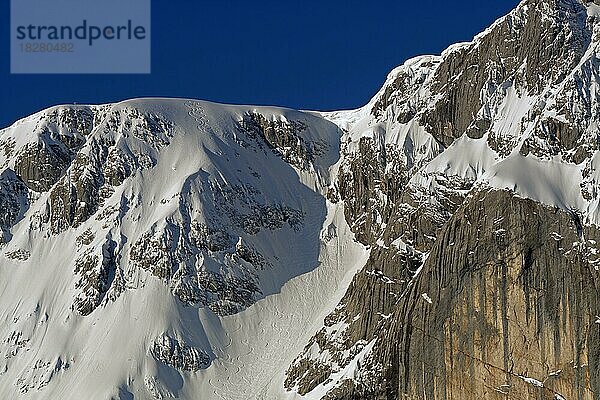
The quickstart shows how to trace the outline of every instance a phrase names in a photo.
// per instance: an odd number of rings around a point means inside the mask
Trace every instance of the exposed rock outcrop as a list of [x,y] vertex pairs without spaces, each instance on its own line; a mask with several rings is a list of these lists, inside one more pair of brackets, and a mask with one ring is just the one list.
[[[255,140],[259,139],[263,140],[272,151],[284,160],[302,170],[308,170],[314,163],[317,157],[321,156],[327,152],[331,144],[320,141],[309,141],[302,137],[301,133],[307,129],[307,125],[300,121],[288,121],[284,119],[270,120],[258,112],[246,112],[239,123],[241,131],[245,132],[248,139]],[[238,139],[238,142],[243,146],[249,146],[246,141]]]
[[[73,303],[73,308],[80,314],[84,316],[88,315],[96,309],[102,302],[114,281],[117,273],[117,268],[116,242],[109,236],[103,242],[99,252],[95,252],[95,247],[88,248],[75,262],[75,267],[74,271],[78,279],[75,287],[77,293]],[[122,288],[116,288],[117,291],[122,291]]]
[[586,24],[587,13],[583,4],[576,0],[534,0],[522,2],[513,12],[498,21],[475,41],[469,44],[459,45],[449,50],[436,70],[431,90],[433,94],[440,94],[435,104],[422,115],[421,121],[440,142],[447,146],[466,132],[471,137],[479,138],[489,129],[493,116],[485,111],[490,109],[488,102],[492,99],[484,97],[486,93],[493,95],[502,85],[514,85],[520,90],[538,94],[547,86],[562,81],[580,60],[591,41],[592,33],[591,26]]
[[22,218],[29,207],[28,189],[25,185],[16,175],[13,171],[7,169],[0,173],[0,210],[3,210],[0,214],[0,244],[8,242],[11,238],[10,229]]
[[188,345],[170,336],[165,334],[155,340],[150,350],[151,355],[157,360],[177,370],[182,371],[195,372],[207,367],[210,363],[210,357],[203,351]]
[[[593,399],[600,390],[599,353],[600,327],[597,322],[599,291],[596,252],[596,241],[600,233],[594,228],[582,226],[577,216],[528,200],[515,197],[508,191],[485,191],[473,193],[442,230],[420,272],[392,306],[388,317],[370,325],[371,337],[377,340],[372,352],[360,366],[356,379],[330,392],[330,398],[340,399],[377,398],[385,399],[408,398],[414,399],[539,398],[547,399],[566,398]],[[351,290],[367,298],[371,292],[367,283]],[[397,266],[408,266],[402,260]]]

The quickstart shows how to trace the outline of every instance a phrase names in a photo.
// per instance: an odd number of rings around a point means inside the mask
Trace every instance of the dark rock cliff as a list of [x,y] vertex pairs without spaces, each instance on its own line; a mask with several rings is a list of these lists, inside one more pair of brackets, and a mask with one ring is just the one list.
[[546,398],[593,399],[600,393],[597,347],[600,336],[600,325],[596,323],[598,312],[598,274],[594,266],[596,241],[599,232],[594,228],[583,228],[577,216],[516,197],[506,191],[483,191],[471,196],[443,229],[417,279],[398,303],[394,315],[382,329],[381,338],[373,357],[387,372],[388,381],[382,384],[388,397],[407,395],[411,398]]
[[[596,245],[600,232],[594,228],[582,226],[577,216],[533,201],[516,197],[508,191],[485,190],[470,195],[441,231],[417,277],[404,288],[388,281],[391,289],[405,289],[395,302],[377,301],[379,309],[390,314],[362,326],[359,335],[364,343],[375,340],[375,347],[360,366],[357,380],[346,382],[328,394],[330,399],[494,399],[596,399],[600,391],[600,356],[599,285],[596,255]],[[349,311],[356,315],[371,312],[370,302],[380,298],[381,289],[360,278],[354,281],[347,298],[361,296],[363,301],[349,303]],[[410,259],[395,259],[395,271],[410,270]],[[363,275],[377,274],[363,271]]]

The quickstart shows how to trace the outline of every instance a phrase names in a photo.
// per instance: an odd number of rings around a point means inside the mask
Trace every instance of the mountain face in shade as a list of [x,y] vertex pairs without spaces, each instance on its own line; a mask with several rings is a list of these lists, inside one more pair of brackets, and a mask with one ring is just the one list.
[[35,114],[0,132],[0,398],[49,399],[467,399],[595,399],[600,396],[599,211],[600,197],[600,4],[577,0],[527,0],[468,43],[453,45],[439,56],[418,56],[392,71],[381,90],[361,109],[335,112],[303,112],[273,107],[230,106],[185,99],[136,99],[115,104],[53,107]]

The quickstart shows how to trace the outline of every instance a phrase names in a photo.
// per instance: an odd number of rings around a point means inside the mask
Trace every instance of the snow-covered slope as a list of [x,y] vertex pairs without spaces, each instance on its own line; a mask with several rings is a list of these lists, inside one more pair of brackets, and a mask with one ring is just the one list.
[[[576,0],[526,0],[471,41],[452,46],[438,56],[419,56],[393,70],[380,90],[367,105],[354,111],[304,112],[272,107],[231,106],[187,99],[136,99],[108,105],[52,107],[0,131],[0,368],[0,398],[63,399],[254,399],[459,398],[470,399],[510,390],[513,398],[527,398],[528,382],[542,382],[540,365],[565,369],[565,357],[588,359],[583,376],[565,374],[545,395],[575,394],[585,399],[600,392],[600,376],[590,367],[596,354],[583,345],[548,362],[545,351],[515,360],[509,372],[506,361],[523,336],[506,332],[517,322],[528,344],[554,337],[548,348],[583,342],[579,332],[586,332],[590,349],[596,344],[596,249],[600,180],[598,83],[600,79],[600,5]],[[504,346],[503,358],[491,351],[486,365],[505,372],[480,378],[500,382],[490,389],[452,376],[432,342],[416,336],[413,325],[450,349],[478,360],[481,356],[445,337],[438,323],[466,324],[464,342],[473,344],[479,335],[461,312],[462,303],[481,311],[485,334]],[[492,313],[462,297],[467,289],[475,293],[474,274],[484,272],[490,257],[515,269],[501,274],[517,283],[496,296]],[[550,304],[559,304],[534,320],[564,318],[559,335],[531,322],[529,301],[538,313]],[[511,308],[517,320],[497,320]],[[560,301],[545,296],[558,290],[566,296]],[[540,272],[525,282],[525,269]],[[472,364],[474,380],[485,374]],[[577,272],[564,277],[565,265]],[[408,355],[417,344],[425,350]],[[570,306],[557,318],[558,308]]]
[[[0,398],[127,398],[129,392],[137,398],[168,397],[250,398],[272,385],[282,391],[277,379],[294,356],[282,354],[284,349],[300,349],[311,333],[307,328],[319,321],[364,258],[362,246],[352,243],[339,207],[328,207],[320,191],[330,183],[330,169],[339,158],[339,130],[335,125],[311,115],[284,109],[225,106],[192,100],[143,99],[103,106],[63,106],[42,111],[1,131],[4,201],[16,210],[6,222],[1,269],[2,356]],[[50,171],[44,160],[57,169]]]

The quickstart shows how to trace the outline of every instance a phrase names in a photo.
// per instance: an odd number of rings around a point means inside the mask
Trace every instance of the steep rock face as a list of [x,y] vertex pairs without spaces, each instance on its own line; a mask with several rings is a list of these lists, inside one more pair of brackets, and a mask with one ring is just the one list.
[[94,114],[92,109],[87,107],[72,108],[66,107],[58,107],[51,112],[40,116],[32,127],[32,139],[15,150],[15,140],[8,138],[5,143],[5,156],[11,156],[14,151],[14,171],[27,185],[32,191],[44,192],[50,189],[58,180],[66,170],[76,151],[85,141],[85,137],[91,132],[94,122]]
[[337,185],[340,199],[344,201],[347,220],[356,234],[358,239],[364,243],[372,243],[381,233],[381,222],[389,220],[393,207],[398,201],[408,181],[409,176],[403,161],[396,150],[391,146],[378,149],[378,144],[371,138],[364,137],[359,139],[356,151],[347,150],[344,158],[345,162],[340,169]]
[[391,248],[378,247],[373,250],[366,265],[354,278],[344,297],[334,311],[326,317],[323,328],[310,340],[302,354],[296,358],[288,370],[285,385],[288,389],[294,389],[301,394],[307,394],[321,384],[328,381],[333,375],[342,371],[365,349],[374,337],[380,323],[391,316],[398,298],[406,288],[408,283],[422,262],[422,254],[407,246],[401,249],[392,244]]
[[422,126],[443,147],[448,147],[464,133],[473,138],[485,138],[489,146],[502,157],[507,157],[516,146],[524,155],[532,153],[540,157],[550,157],[560,154],[567,160],[580,163],[597,148],[596,134],[593,125],[598,118],[595,84],[598,73],[598,14],[591,3],[577,0],[535,0],[521,2],[515,9],[476,37],[472,42],[453,45],[439,56],[424,56],[409,60],[390,74],[383,88],[366,107],[369,113],[378,124],[372,127],[378,129],[385,125],[389,131],[391,123]]
[[23,217],[29,206],[28,188],[25,185],[16,175],[12,170],[5,170],[0,175],[0,208],[2,212],[0,215],[0,231],[2,235],[0,238],[0,244],[8,242],[11,238],[10,229]]
[[[241,130],[252,140],[261,139],[277,154],[287,162],[303,170],[308,170],[314,163],[317,157],[324,155],[331,145],[324,141],[308,141],[299,134],[307,129],[306,124],[301,121],[287,121],[284,117],[283,119],[269,120],[259,112],[253,111],[247,112],[242,116],[240,123]],[[244,145],[243,140],[240,144]]]
[[99,203],[99,191],[104,181],[99,167],[105,163],[107,153],[102,146],[94,142],[89,146],[96,150],[99,159],[91,160],[89,156],[81,153],[76,156],[68,171],[51,190],[48,202],[47,222],[54,233],[59,233],[71,227],[77,227],[97,211]]
[[[555,97],[540,101],[529,114],[527,119],[532,120],[541,115],[533,130],[533,134],[525,140],[520,149],[522,155],[532,153],[540,157],[545,157],[560,154],[567,160],[578,164],[590,156],[598,147],[596,124],[599,115],[597,94],[594,88],[598,81],[600,68],[598,58],[598,38],[600,33],[596,19],[589,23],[593,29],[593,41],[588,50],[588,54],[574,71],[566,77],[557,91]],[[545,107],[549,112],[543,113]]]
[[52,144],[42,141],[43,142],[34,143],[27,145],[20,151],[15,161],[15,171],[26,183],[31,190],[42,192],[47,191],[57,181],[67,168],[71,160],[71,154],[59,144]]
[[[599,233],[595,228],[581,226],[578,217],[528,200],[517,198],[507,191],[480,191],[469,197],[442,230],[419,274],[397,300],[389,317],[381,320],[373,336],[376,342],[371,353],[363,358],[355,380],[346,382],[330,392],[330,398],[341,399],[374,398],[391,399],[407,397],[412,399],[541,398],[547,399],[564,398],[593,399],[600,390],[599,353],[600,327],[598,323],[598,281],[596,243]],[[368,285],[362,285],[357,291],[368,290]]]
[[380,94],[377,96],[370,109],[370,114],[379,119],[386,117],[385,113],[389,110],[393,110],[392,119],[400,123],[407,123],[412,119],[427,106],[427,102],[430,100],[428,91],[434,74],[441,61],[439,57],[427,56],[423,56],[409,61],[406,66],[402,66],[393,71]]
[[[350,382],[340,378],[340,374],[359,360],[369,351],[376,338],[381,324],[392,316],[396,303],[422,265],[440,230],[463,201],[465,194],[473,185],[473,180],[435,175],[436,185],[428,188],[413,185],[409,183],[412,174],[419,170],[418,166],[408,169],[405,159],[392,145],[387,145],[384,151],[378,152],[374,139],[362,137],[358,142],[356,151],[344,152],[344,160],[339,172],[336,187],[343,202],[346,219],[357,239],[371,247],[369,259],[363,269],[356,274],[345,295],[334,311],[325,318],[323,328],[313,336],[303,351],[294,361],[286,373],[285,387],[304,395],[309,393],[318,386],[341,379],[341,386]],[[335,386],[330,393],[331,397],[340,386]],[[350,142],[346,148],[350,148],[355,143]]]
[[513,12],[498,21],[475,41],[467,45],[460,45],[449,50],[436,70],[431,91],[440,94],[432,108],[421,117],[422,121],[441,142],[447,145],[466,132],[472,137],[481,137],[491,126],[493,116],[484,94],[493,95],[502,85],[512,85],[531,94],[540,94],[546,86],[562,81],[581,59],[591,40],[592,30],[586,23],[587,13],[583,4],[575,0],[534,0],[522,2]]

